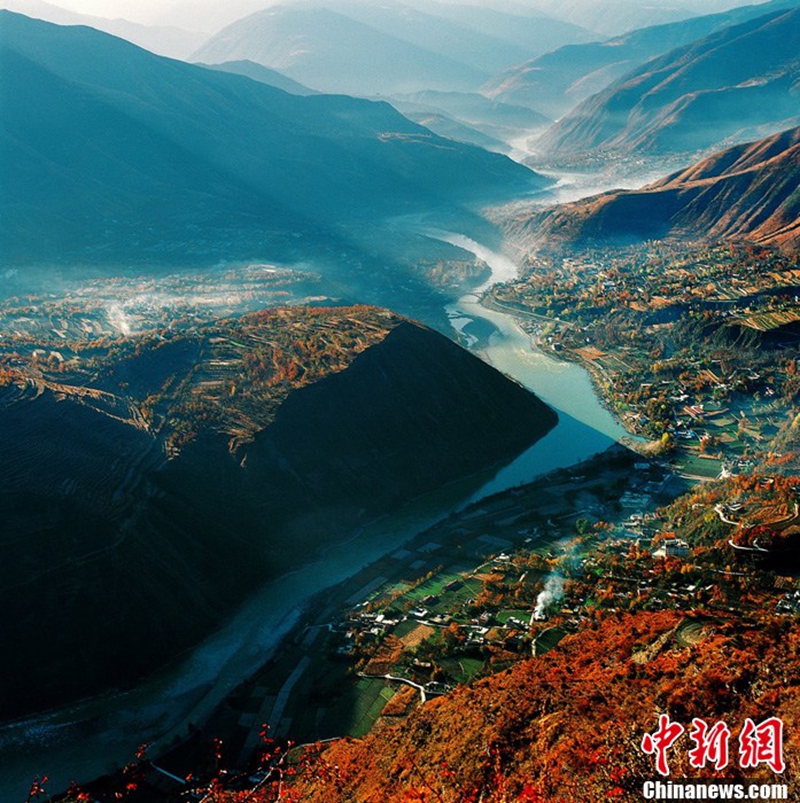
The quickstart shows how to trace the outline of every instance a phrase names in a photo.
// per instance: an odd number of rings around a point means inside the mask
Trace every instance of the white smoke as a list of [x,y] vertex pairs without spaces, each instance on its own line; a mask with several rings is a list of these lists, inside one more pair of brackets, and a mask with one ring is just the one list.
[[117,303],[111,303],[106,311],[107,319],[110,325],[117,331],[124,335],[130,335],[132,331],[129,317],[121,305]]
[[560,575],[556,574],[552,574],[546,580],[544,589],[540,593],[537,598],[534,614],[534,619],[543,619],[545,611],[550,605],[558,601],[563,597],[564,591],[564,578]]

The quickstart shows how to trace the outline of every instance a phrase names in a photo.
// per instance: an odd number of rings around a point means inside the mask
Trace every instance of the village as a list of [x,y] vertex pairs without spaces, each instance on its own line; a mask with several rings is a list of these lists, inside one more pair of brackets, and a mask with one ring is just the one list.
[[[563,639],[637,611],[681,612],[679,626],[634,659],[644,663],[663,650],[690,650],[732,623],[768,616],[796,620],[800,615],[800,583],[792,570],[800,544],[800,479],[783,476],[731,476],[717,483],[695,483],[679,476],[660,461],[647,460],[619,445],[585,463],[550,475],[537,482],[485,499],[442,521],[316,600],[300,624],[256,675],[235,689],[208,722],[191,737],[143,764],[141,782],[166,796],[202,787],[203,770],[226,778],[227,788],[247,790],[271,778],[273,745],[287,745],[292,762],[338,738],[362,736],[372,730],[404,720],[414,709],[460,685],[504,670],[519,662],[555,650]],[[777,565],[733,548],[751,534],[772,527],[780,534]],[[214,733],[226,733],[225,741],[209,738]]]
[[[319,743],[344,736],[362,736],[374,728],[400,721],[417,707],[455,687],[501,671],[529,657],[545,655],[571,634],[633,611],[682,611],[686,617],[673,636],[681,649],[707,638],[721,622],[763,613],[792,618],[800,616],[800,585],[796,579],[735,550],[729,543],[757,526],[777,525],[794,551],[800,538],[797,509],[800,484],[780,475],[758,480],[734,476],[715,484],[694,483],[671,471],[665,463],[642,458],[624,447],[616,446],[586,463],[550,475],[537,482],[487,498],[444,520],[315,601],[301,625],[259,672],[235,690],[197,736],[161,757],[157,766],[180,778],[183,765],[197,767],[198,748],[207,733],[228,733],[223,757],[228,766],[247,768],[265,742]],[[258,774],[242,778],[243,788],[263,778]],[[162,772],[156,783],[170,785]]]
[[688,253],[677,244],[652,243],[623,250],[589,249],[581,255],[536,254],[522,279],[493,290],[484,303],[512,313],[540,348],[586,366],[600,391],[630,432],[657,443],[677,470],[696,479],[710,479],[753,469],[762,453],[783,449],[786,417],[800,391],[796,357],[800,333],[800,274],[796,257],[750,246],[719,245]]

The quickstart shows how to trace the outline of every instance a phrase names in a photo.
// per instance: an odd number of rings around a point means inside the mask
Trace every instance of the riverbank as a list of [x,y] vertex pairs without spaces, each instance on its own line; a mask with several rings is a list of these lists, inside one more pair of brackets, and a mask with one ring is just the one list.
[[85,781],[129,760],[139,743],[156,741],[162,747],[168,739],[186,737],[190,721],[195,727],[245,679],[256,673],[284,635],[296,630],[299,617],[315,596],[352,576],[360,567],[393,552],[435,522],[479,500],[531,482],[549,472],[576,464],[611,447],[625,432],[597,400],[585,370],[559,362],[531,349],[530,339],[510,316],[481,308],[476,293],[516,275],[517,265],[509,258],[461,235],[453,235],[460,247],[472,247],[492,270],[492,279],[448,307],[448,312],[466,318],[465,328],[481,326],[485,334],[474,349],[491,364],[531,390],[559,412],[559,425],[530,449],[479,483],[444,490],[411,507],[370,525],[346,545],[329,550],[324,559],[273,582],[256,594],[223,630],[191,652],[185,660],[133,692],[99,700],[0,729],[0,775],[3,779],[0,794],[11,801],[27,793],[32,776],[48,773],[53,787],[66,786],[73,777]]
[[[358,662],[369,658],[369,639],[357,651],[348,646],[346,631],[370,609],[369,630],[382,627],[380,600],[391,599],[393,608],[403,608],[438,588],[439,600],[427,602],[431,617],[438,609],[452,611],[454,601],[443,590],[445,585],[467,583],[456,595],[474,596],[470,578],[498,553],[549,554],[556,543],[575,535],[579,519],[613,521],[627,517],[628,509],[619,502],[627,492],[657,482],[660,491],[650,497],[643,510],[651,511],[684,491],[686,487],[655,465],[647,472],[633,470],[638,456],[618,444],[602,454],[566,469],[557,470],[533,483],[485,498],[423,530],[399,549],[376,560],[336,586],[312,598],[293,628],[260,669],[230,692],[202,728],[192,727],[189,739],[169,749],[148,754],[176,779],[202,768],[213,738],[224,741],[224,765],[232,777],[241,772],[245,778],[257,768],[257,753],[266,723],[269,738],[310,743],[344,736],[363,736],[374,724],[399,690],[384,677],[370,678],[358,677]],[[500,653],[505,663],[467,661],[465,671],[494,673],[511,662],[529,657],[531,645],[523,638],[516,658],[504,647]],[[538,574],[529,574],[529,585],[537,582]],[[177,783],[165,795],[181,791]],[[387,627],[395,627],[386,613]]]
[[569,323],[556,318],[551,318],[517,308],[510,304],[503,302],[488,292],[479,300],[482,306],[508,315],[515,319],[519,325],[531,339],[532,346],[555,361],[574,364],[586,371],[590,378],[597,398],[610,415],[620,422],[627,432],[627,436],[624,441],[630,448],[643,454],[652,456],[660,454],[657,442],[649,441],[638,431],[630,417],[615,405],[611,389],[612,378],[602,366],[584,357],[572,349],[555,349],[534,332],[529,332],[525,324],[532,321],[543,324],[555,324],[570,327]]
[[750,470],[765,452],[786,452],[792,435],[785,427],[795,408],[793,349],[784,330],[794,278],[792,258],[766,249],[756,250],[717,243],[692,249],[676,243],[648,243],[619,250],[598,248],[573,254],[554,251],[536,257],[538,263],[516,282],[492,289],[484,304],[514,317],[539,347],[558,359],[581,365],[590,373],[596,394],[619,416],[629,431],[655,442],[676,468],[697,479],[712,480],[723,474]]
[[[688,479],[700,482],[710,482],[717,479],[723,467],[719,459],[711,455],[702,454],[694,442],[689,446],[685,440],[676,442],[672,438],[666,443],[648,438],[638,425],[639,421],[635,414],[620,409],[614,390],[615,377],[597,361],[585,356],[580,352],[586,349],[575,349],[558,342],[551,344],[543,340],[537,332],[529,330],[530,322],[553,323],[562,326],[562,332],[573,325],[556,318],[549,318],[520,310],[499,301],[491,295],[485,295],[481,301],[487,308],[501,310],[515,319],[530,338],[533,346],[554,360],[578,366],[589,376],[596,397],[611,416],[625,428],[627,435],[618,439],[643,456],[668,460],[675,470]],[[592,346],[587,346],[586,350],[591,350]]]

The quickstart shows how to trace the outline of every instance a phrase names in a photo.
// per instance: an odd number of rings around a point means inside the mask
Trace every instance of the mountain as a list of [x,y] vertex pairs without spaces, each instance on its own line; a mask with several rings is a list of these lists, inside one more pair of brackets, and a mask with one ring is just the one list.
[[[321,746],[289,782],[290,792],[306,803],[340,803],[373,800],[397,803],[411,799],[600,803],[607,800],[634,801],[642,799],[642,779],[655,775],[654,760],[641,749],[642,736],[658,727],[660,712],[668,711],[670,721],[688,725],[695,717],[724,722],[738,734],[748,717],[775,716],[785,723],[798,722],[797,698],[800,688],[795,656],[800,644],[800,632],[788,616],[682,616],[678,611],[626,613],[618,609],[599,623],[585,624],[553,650],[416,707],[406,719],[386,716],[386,724],[360,739],[343,738]],[[687,753],[691,744],[686,736],[668,755],[673,777],[697,779],[712,772],[691,767]],[[796,730],[786,727],[785,755],[789,774],[798,743]],[[747,773],[733,763],[725,776],[747,787]],[[773,783],[777,776],[765,768],[763,783]],[[689,641],[680,635],[693,629],[700,636]],[[624,603],[632,595],[619,591]],[[232,792],[222,803],[236,800]]]
[[496,65],[515,63],[520,54],[527,54],[531,52],[527,47],[497,37],[488,32],[461,24],[456,14],[448,18],[435,14],[431,14],[425,9],[397,2],[365,3],[355,0],[333,0],[327,3],[313,0],[301,6],[314,10],[326,9],[345,16],[383,34],[472,69],[490,73],[503,68]]
[[597,38],[594,33],[581,27],[534,9],[506,4],[508,8],[488,7],[488,3],[480,5],[436,2],[432,0],[410,0],[407,4],[420,8],[430,14],[450,20],[460,25],[489,35],[502,42],[514,44],[526,54],[524,58],[530,58],[535,54],[547,52],[564,44],[587,41]]
[[640,2],[640,0],[599,0],[589,3],[584,0],[527,0],[526,5],[540,11],[605,36],[615,36],[630,30],[683,20],[709,11],[720,10],[740,3],[718,3],[708,0],[700,0],[696,2],[656,3]]
[[504,154],[510,153],[511,147],[505,142],[461,121],[442,113],[412,104],[393,100],[391,104],[409,119],[425,127],[440,136],[462,142],[473,144],[486,150]]
[[525,137],[541,135],[551,123],[549,119],[532,109],[496,101],[476,93],[447,92],[432,90],[426,90],[420,92],[390,97],[389,102],[407,117],[439,134],[461,141],[471,143],[499,153],[511,153],[515,139]]
[[529,242],[536,241],[583,243],[639,240],[670,237],[698,239],[747,239],[761,244],[800,249],[800,128],[794,128],[780,134],[720,152],[662,180],[636,191],[615,191],[516,219],[508,225],[514,235]]
[[301,84],[276,71],[250,61],[243,60],[210,65],[204,64],[198,65],[212,69],[244,76],[281,90],[290,94],[306,96],[306,95],[321,94]]
[[306,84],[326,91],[362,95],[386,94],[430,88],[463,90],[474,89],[491,74],[564,42],[587,40],[590,34],[576,27],[537,14],[534,18],[458,4],[409,4],[391,1],[373,5],[355,0],[311,0],[270,7],[233,23],[213,37],[194,55],[195,60],[210,62],[247,59],[278,70]]
[[[0,380],[0,527],[4,555],[0,572],[2,675],[0,710],[4,718],[134,682],[207,635],[257,585],[313,558],[322,548],[349,538],[355,528],[423,493],[511,458],[554,426],[557,415],[528,392],[440,334],[387,311],[371,307],[295,308],[275,309],[200,326],[183,326],[103,344],[59,341],[60,368],[47,355],[53,343],[32,354],[29,342],[5,354]],[[47,646],[47,661],[30,642]]]
[[323,241],[336,242],[331,231],[344,223],[413,211],[435,211],[541,184],[542,178],[502,156],[440,138],[403,117],[387,104],[336,96],[299,97],[244,77],[157,57],[128,43],[88,28],[63,28],[0,11],[0,100],[5,111],[0,126],[0,181],[3,187],[0,244],[8,261],[30,264],[37,260],[107,262],[121,258],[155,262],[216,258],[236,259]]
[[127,40],[157,54],[179,59],[185,59],[201,45],[206,36],[202,32],[161,25],[145,25],[120,18],[108,19],[108,18],[77,13],[40,0],[1,0],[0,8],[61,25],[85,25]]
[[673,23],[638,29],[605,41],[566,45],[507,70],[491,79],[483,88],[483,92],[494,99],[538,109],[555,118],[561,117],[579,103],[646,62],[679,47],[687,45],[724,27],[754,18],[774,9],[788,8],[797,4],[792,0],[773,0],[762,5],[749,5],[718,14],[699,16]]
[[494,136],[512,136],[549,126],[552,121],[539,112],[522,105],[515,105],[491,99],[477,93],[451,92],[425,90],[420,92],[397,96],[400,101],[421,108],[444,113]]
[[429,88],[472,90],[488,78],[488,72],[429,50],[365,24],[331,8],[298,6],[274,6],[241,19],[220,31],[193,54],[192,60],[211,63],[246,59],[277,70],[302,83],[326,92],[366,95],[395,92],[405,92]]
[[597,156],[624,155],[628,159],[631,153],[659,154],[700,151],[768,134],[794,124],[800,110],[800,66],[796,55],[800,52],[800,7],[781,10],[715,32],[693,43],[652,60],[579,105],[546,133],[536,145],[553,159],[585,158],[587,151]]

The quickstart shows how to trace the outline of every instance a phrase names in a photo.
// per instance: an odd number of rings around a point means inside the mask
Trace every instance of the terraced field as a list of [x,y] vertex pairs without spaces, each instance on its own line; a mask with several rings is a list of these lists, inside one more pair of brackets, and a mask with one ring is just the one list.
[[[388,311],[372,307],[282,307],[218,321],[179,319],[175,325],[120,337],[54,341],[52,332],[42,337],[5,335],[0,353],[0,524],[5,557],[0,568],[0,641],[6,649],[0,660],[0,717],[28,712],[111,687],[128,686],[198,641],[226,618],[256,585],[299,566],[338,538],[347,538],[365,519],[382,515],[418,495],[516,454],[555,424],[555,415],[533,396],[439,334]],[[45,662],[28,645],[34,631],[52,656]],[[63,335],[71,321],[56,316]]]

